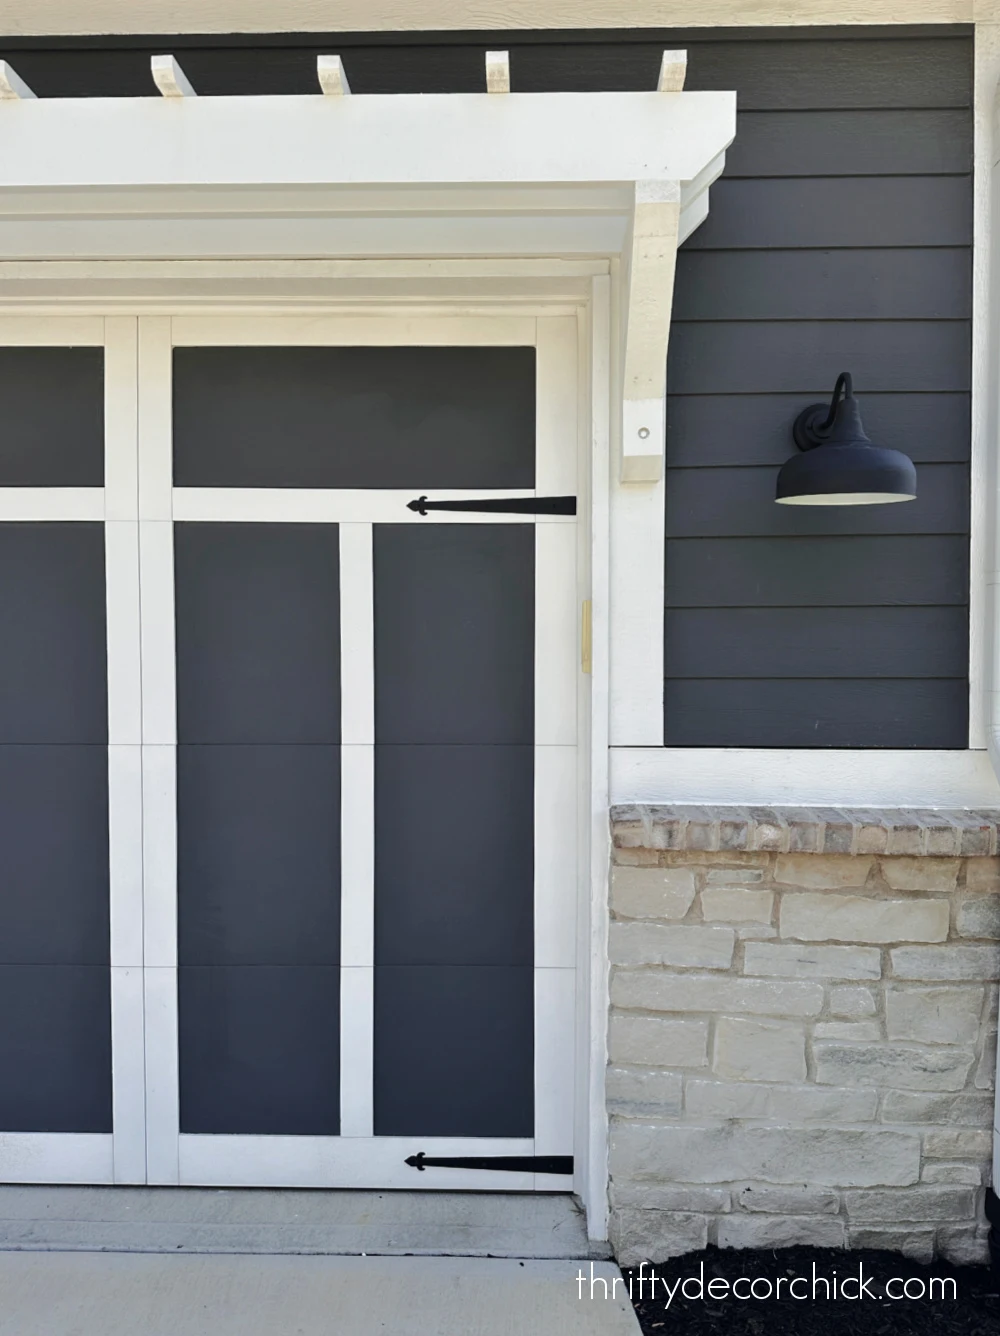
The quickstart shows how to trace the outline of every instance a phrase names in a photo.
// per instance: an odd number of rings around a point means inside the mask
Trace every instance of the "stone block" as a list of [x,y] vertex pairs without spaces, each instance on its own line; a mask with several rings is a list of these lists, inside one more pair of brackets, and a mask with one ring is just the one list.
[[614,1064],[659,1067],[701,1067],[707,1065],[708,1023],[700,1020],[667,1019],[658,1017],[612,1014],[609,1029],[609,1057]]
[[962,861],[957,858],[911,857],[886,857],[881,860],[880,866],[883,877],[892,890],[902,890],[942,892],[948,894],[954,891]]
[[873,991],[863,987],[837,986],[830,989],[830,1010],[833,1015],[855,1019],[876,1015],[877,1005]]
[[944,1226],[938,1232],[937,1239],[939,1252],[946,1260],[956,1266],[985,1265],[990,1261],[988,1238],[988,1229],[981,1225],[972,1224],[961,1226]]
[[974,1084],[977,1090],[993,1090],[994,1086],[997,1060],[997,1052],[998,1042],[996,1029],[990,1029],[986,1034],[984,1038],[981,1055],[974,1078]]
[[919,1185],[895,1191],[877,1190],[860,1191],[850,1190],[843,1193],[843,1201],[850,1224],[912,1222],[933,1224],[945,1220],[965,1220],[973,1217],[976,1205],[976,1193],[970,1189]]
[[985,1161],[992,1156],[992,1133],[990,1129],[958,1128],[928,1130],[924,1136],[923,1148],[925,1157],[933,1159],[967,1159]]
[[854,1041],[865,1041],[880,1040],[882,1036],[880,1022],[873,1020],[850,1022],[846,1021],[818,1022],[814,1027],[814,1038],[819,1039]]
[[798,1017],[817,1016],[822,1009],[824,998],[823,986],[813,982],[781,981],[689,974],[681,975],[652,970],[617,970],[612,973],[611,1000],[613,1005],[633,1009],[674,1012],[728,1012],[740,1014]]
[[806,979],[856,979],[878,980],[881,976],[881,953],[877,948],[861,946],[818,946],[795,943],[751,943],[746,946],[744,971],[747,975],[784,977]]
[[750,922],[769,923],[773,907],[774,895],[771,891],[737,886],[720,885],[706,888],[702,893],[701,899],[702,915],[705,920],[738,923]]
[[872,1127],[856,1129],[820,1127],[761,1127],[737,1123],[698,1126],[612,1121],[610,1137],[610,1164],[612,1177],[649,1181],[716,1184],[749,1179],[775,1183],[855,1187],[915,1184],[920,1177],[920,1138],[913,1133]]
[[959,905],[957,916],[957,931],[959,936],[969,938],[1000,939],[1000,893],[966,900]]
[[642,1210],[629,1207],[612,1210],[609,1221],[609,1240],[614,1255],[620,1266],[626,1267],[635,1266],[642,1262],[657,1264],[687,1253],[701,1250],[707,1245],[708,1225],[706,1216],[666,1211]]
[[771,1088],[770,1116],[784,1122],[815,1121],[854,1123],[874,1120],[876,1115],[878,1094],[874,1089],[842,1088],[807,1084],[803,1085]]
[[777,855],[774,878],[779,884],[807,888],[826,888],[831,889],[865,886],[874,859],[869,856],[797,854],[790,853]]
[[734,1206],[742,1211],[786,1215],[835,1215],[839,1213],[840,1197],[836,1191],[806,1186],[777,1186],[762,1184],[744,1184],[734,1190]]
[[611,908],[616,915],[630,919],[683,919],[695,898],[695,873],[689,868],[651,868],[614,866],[611,875]]
[[692,1079],[687,1082],[685,1097],[685,1107],[687,1114],[696,1117],[745,1118],[761,1118],[770,1116],[771,1110],[772,1088],[767,1085],[744,1082],[727,1082]]
[[884,944],[895,942],[943,942],[949,934],[949,902],[943,899],[884,900],[861,896],[786,893],[782,898],[779,921],[781,937],[811,941],[832,941]]
[[979,1187],[983,1180],[983,1171],[979,1167],[963,1163],[938,1161],[924,1164],[921,1174],[921,1183],[956,1186]]
[[891,1087],[910,1090],[956,1091],[963,1089],[975,1056],[968,1050],[950,1047],[928,1047],[882,1043],[846,1044],[829,1041],[817,1041],[814,1046],[817,1082],[821,1084],[870,1086],[878,1088]]
[[812,1215],[795,1216],[741,1215],[732,1214],[721,1218],[717,1225],[717,1244],[719,1248],[738,1249],[806,1246],[828,1248],[843,1248],[846,1242],[844,1221],[833,1217]]
[[931,1228],[896,1229],[863,1227],[850,1229],[848,1235],[848,1245],[852,1250],[870,1249],[900,1253],[911,1261],[927,1264],[933,1260],[935,1255],[935,1230]]
[[885,1123],[916,1123],[971,1127],[991,1127],[993,1115],[993,1101],[991,1096],[977,1093],[943,1094],[929,1094],[889,1089],[884,1096],[882,1118]]
[[731,966],[735,945],[735,935],[732,929],[719,926],[687,925],[680,926],[645,922],[611,922],[609,948],[611,962],[624,965],[664,965],[676,967],[726,970]]
[[678,1074],[661,1071],[647,1067],[610,1067],[606,1074],[606,1097],[610,1111],[641,1116],[674,1116],[680,1114],[682,1106],[682,1077]]
[[737,938],[741,940],[764,939],[772,939],[777,937],[777,929],[770,924],[758,923],[745,923],[736,925]]
[[910,1040],[922,1043],[965,1044],[974,1045],[979,1035],[983,998],[983,987],[927,987],[904,985],[893,985],[886,989],[886,1018],[887,1034],[890,1039]]
[[741,1018],[721,1017],[716,1024],[712,1064],[715,1074],[737,1081],[797,1082],[806,1078],[805,1037],[803,1028],[776,1022]]
[[966,866],[965,884],[968,891],[977,892],[1000,893],[1000,857],[976,857],[967,859]]
[[706,884],[711,887],[719,886],[732,887],[747,887],[762,881],[764,876],[764,868],[732,868],[722,867],[710,869],[706,875]]
[[729,1189],[705,1186],[669,1185],[623,1182],[612,1181],[610,1188],[612,1205],[621,1207],[630,1206],[643,1210],[674,1211],[688,1213],[725,1213],[731,1209],[731,1193]]
[[995,980],[1000,977],[1000,945],[970,944],[949,944],[940,946],[916,947],[899,947],[890,952],[892,971],[896,978],[930,981]]

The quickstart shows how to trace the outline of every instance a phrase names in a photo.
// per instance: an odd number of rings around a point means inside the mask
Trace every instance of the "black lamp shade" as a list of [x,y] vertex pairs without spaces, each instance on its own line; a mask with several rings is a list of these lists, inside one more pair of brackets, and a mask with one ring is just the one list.
[[800,413],[793,430],[794,439],[802,452],[787,460],[778,473],[775,501],[782,504],[809,505],[852,505],[875,504],[913,500],[916,496],[916,470],[911,460],[903,452],[874,445],[865,434],[849,375],[845,373],[838,378],[831,405],[814,405]]

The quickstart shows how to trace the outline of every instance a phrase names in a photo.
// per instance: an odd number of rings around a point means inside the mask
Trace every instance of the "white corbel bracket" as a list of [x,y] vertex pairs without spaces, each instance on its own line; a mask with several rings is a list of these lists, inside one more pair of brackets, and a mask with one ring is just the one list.
[[681,192],[679,182],[636,182],[630,241],[626,254],[623,278],[622,439],[620,479],[623,483],[656,482],[662,477],[665,442],[666,363],[681,208]]

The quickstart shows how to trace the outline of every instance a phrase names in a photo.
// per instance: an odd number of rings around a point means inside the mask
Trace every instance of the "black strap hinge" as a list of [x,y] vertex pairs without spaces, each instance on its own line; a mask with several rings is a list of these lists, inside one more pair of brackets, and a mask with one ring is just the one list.
[[543,1174],[573,1175],[573,1156],[481,1156],[459,1157],[429,1157],[423,1151],[406,1158],[405,1164],[421,1171],[429,1167],[441,1167]]
[[423,516],[432,511],[526,514],[542,514],[576,516],[577,511],[577,500],[575,496],[502,498],[430,501],[425,495],[407,503],[407,508]]

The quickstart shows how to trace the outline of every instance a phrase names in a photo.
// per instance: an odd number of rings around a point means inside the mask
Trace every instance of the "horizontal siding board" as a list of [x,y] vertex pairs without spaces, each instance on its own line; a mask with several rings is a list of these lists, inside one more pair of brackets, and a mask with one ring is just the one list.
[[[801,409],[821,400],[828,401],[833,389],[832,379],[826,390],[783,395],[671,395],[667,404],[667,462],[669,467],[713,467],[737,465],[781,465],[795,450],[792,439],[792,425]],[[864,392],[858,394],[866,432],[875,443],[904,451],[916,462],[963,462],[970,457],[970,398],[968,394],[875,394]],[[675,329],[674,338],[683,339],[683,329]]]
[[802,680],[668,680],[665,691],[666,746],[789,748],[803,747],[960,749],[967,746],[968,712],[968,686],[965,679],[913,680],[824,679]]
[[665,675],[669,678],[813,678],[818,676],[852,678],[962,678],[966,669],[964,649],[968,621],[965,607],[798,608],[721,608],[668,610],[665,626]]
[[675,281],[673,327],[686,320],[793,319],[967,319],[971,317],[971,250],[967,247],[890,249],[701,251],[686,249],[679,254]]
[[689,322],[674,332],[668,362],[668,380],[670,393],[761,393],[812,391],[829,395],[837,373],[846,369],[855,371],[857,392],[968,391],[971,374],[971,330],[965,321],[811,321],[779,322]]
[[972,197],[968,176],[899,176],[891,177],[751,179],[721,179],[712,187],[709,217],[684,245],[691,249],[937,246],[971,245]]
[[883,607],[966,604],[968,597],[969,546],[965,535],[809,537],[670,539],[666,544],[666,608]]
[[776,470],[770,468],[676,469],[669,472],[666,489],[667,533],[669,537],[801,535],[806,536],[849,534],[965,534],[968,530],[969,494],[968,467],[960,464],[937,464],[918,467],[918,496],[914,502],[855,507],[826,507],[779,505],[774,500]]
[[901,108],[968,107],[972,101],[971,41],[966,37],[940,38],[861,38],[806,40],[786,29],[786,40],[688,42],[689,60],[686,88],[702,90],[738,89],[740,106],[747,110],[897,107]]
[[738,115],[736,137],[726,155],[726,176],[731,179],[745,177],[798,177],[892,175],[933,175],[971,172],[972,165],[972,123],[970,110],[937,109],[933,110],[852,110],[830,111],[742,112]]

